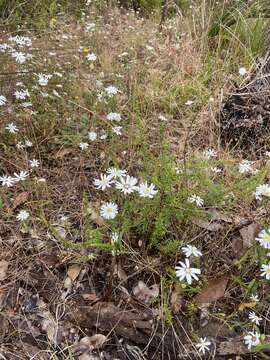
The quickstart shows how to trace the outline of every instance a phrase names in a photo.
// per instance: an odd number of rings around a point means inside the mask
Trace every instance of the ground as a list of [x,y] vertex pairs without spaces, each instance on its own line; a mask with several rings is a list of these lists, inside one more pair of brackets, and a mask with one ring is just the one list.
[[[107,6],[101,9],[94,6],[79,19],[61,15],[50,19],[46,30],[24,29],[16,32],[7,30],[1,34],[0,55],[1,60],[0,89],[1,138],[0,237],[1,242],[0,263],[0,353],[3,359],[230,359],[267,359],[269,346],[269,272],[268,268],[270,167],[267,126],[268,112],[259,113],[241,108],[241,120],[254,117],[253,128],[263,116],[264,126],[256,134],[256,144],[252,141],[253,131],[239,130],[237,114],[239,104],[232,94],[241,93],[250,81],[258,78],[260,63],[243,39],[206,39],[207,28],[188,13],[187,17],[175,16],[161,24],[155,17],[147,18],[126,10]],[[191,269],[199,269],[198,277],[190,279],[183,267],[191,263]],[[113,168],[127,172],[121,177],[108,175]],[[136,178],[134,186],[127,182],[127,174]],[[189,255],[187,245],[196,246]],[[206,348],[199,347],[205,337]],[[183,276],[174,268],[179,266]]]

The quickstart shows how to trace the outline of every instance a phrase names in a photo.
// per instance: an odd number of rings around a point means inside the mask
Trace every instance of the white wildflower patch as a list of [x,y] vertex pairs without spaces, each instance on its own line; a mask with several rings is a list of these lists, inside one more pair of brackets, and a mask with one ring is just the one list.
[[266,249],[270,249],[270,230],[268,229],[264,229],[266,230],[262,230],[258,235],[255,240],[259,242],[261,246],[265,248]]
[[242,174],[248,173],[252,173],[253,171],[253,167],[252,169],[253,163],[254,162],[247,160],[243,160],[239,165],[239,172]]
[[113,96],[118,94],[119,91],[118,88],[112,85],[110,85],[106,87],[105,90],[105,91],[109,97],[113,97]]
[[181,248],[181,249],[183,253],[184,253],[187,258],[191,257],[192,256],[196,257],[200,257],[202,256],[202,252],[199,250],[194,246],[190,245],[187,245]]
[[24,221],[28,219],[30,215],[28,211],[24,210],[21,210],[16,217],[18,221],[19,220],[20,221]]
[[204,354],[208,351],[210,350],[211,343],[206,337],[204,338],[200,338],[198,343],[196,343],[196,347],[200,353]]
[[92,53],[88,53],[90,54],[87,54],[86,59],[87,57],[87,60],[91,62],[95,62],[97,59],[97,58],[96,54]]
[[189,285],[191,285],[193,280],[193,279],[198,280],[199,280],[198,275],[202,274],[201,273],[201,270],[198,268],[193,268],[191,267],[189,259],[186,258],[184,263],[180,261],[178,266],[175,267],[176,271],[176,275],[179,279],[180,281],[185,280],[186,280]]
[[112,112],[107,115],[107,120],[112,121],[117,121],[117,122],[121,121],[121,114],[119,113]]
[[127,195],[132,193],[137,190],[137,186],[136,185],[138,181],[137,178],[127,175],[127,176],[119,178],[119,180],[115,182],[115,184],[116,188],[122,192],[123,192],[124,195]]
[[5,126],[6,130],[12,134],[14,134],[18,132],[19,130],[17,126],[13,123],[9,123],[6,127]]
[[244,342],[248,349],[252,349],[251,348],[260,344],[260,333],[258,332],[248,332],[247,335],[244,336]]
[[0,106],[6,105],[7,101],[7,99],[4,95],[0,95]]
[[156,189],[154,184],[149,184],[146,182],[142,182],[138,187],[138,191],[140,196],[146,198],[152,198],[157,194],[158,190]]
[[256,189],[254,193],[256,199],[258,200],[262,200],[263,197],[270,197],[270,185],[268,184],[262,184],[264,185],[259,185]]
[[96,188],[104,191],[106,188],[110,188],[112,183],[113,183],[112,178],[108,175],[101,174],[100,177],[100,179],[94,179],[93,183]]
[[195,194],[191,195],[188,199],[188,203],[189,202],[196,205],[196,206],[201,207],[204,205],[204,200],[199,196]]
[[105,219],[109,220],[113,219],[117,216],[118,212],[118,208],[117,204],[116,204],[112,202],[107,202],[101,206],[100,213],[101,217],[103,217]]

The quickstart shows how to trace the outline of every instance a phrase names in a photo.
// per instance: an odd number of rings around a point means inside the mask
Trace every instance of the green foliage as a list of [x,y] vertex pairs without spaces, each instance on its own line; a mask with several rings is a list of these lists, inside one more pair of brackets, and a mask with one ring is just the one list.
[[68,1],[70,0],[36,0],[26,1],[14,0],[0,0],[0,16],[3,23],[7,26],[11,27],[15,27],[25,25],[30,25],[33,27],[42,28],[46,28],[50,20],[59,14],[67,13],[71,15],[77,16],[81,16],[81,12],[85,7],[86,0]]

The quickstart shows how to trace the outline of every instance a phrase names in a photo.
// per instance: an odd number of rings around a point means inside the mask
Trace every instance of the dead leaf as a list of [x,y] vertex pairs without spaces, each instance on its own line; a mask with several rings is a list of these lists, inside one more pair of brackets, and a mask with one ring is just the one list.
[[78,357],[78,360],[101,360],[101,358],[97,355],[93,354],[89,354],[85,353]]
[[97,295],[94,291],[93,293],[90,293],[82,294],[83,299],[87,301],[94,301],[98,299]]
[[233,253],[235,257],[236,258],[240,258],[242,256],[243,252],[243,242],[242,238],[238,237],[234,237],[236,238],[233,238],[231,244]]
[[29,192],[23,192],[19,194],[18,194],[13,201],[11,209],[13,211],[19,206],[26,202],[30,194]]
[[60,343],[61,341],[62,336],[57,322],[49,311],[44,310],[38,314],[43,318],[41,325],[42,331],[46,332],[48,339],[55,345]]
[[126,281],[128,277],[126,273],[123,269],[120,263],[118,263],[114,265],[114,275],[118,277],[118,279],[124,282]]
[[74,150],[71,148],[62,148],[64,149],[60,149],[57,153],[52,156],[53,159],[58,160],[56,159],[61,159],[65,156],[71,153]]
[[206,221],[199,219],[194,219],[193,218],[192,223],[200,227],[209,231],[218,231],[222,229],[223,229],[224,226],[220,223],[215,221]]
[[230,216],[223,213],[214,208],[212,208],[207,210],[207,213],[211,215],[211,219],[217,221],[223,221],[227,223],[232,223],[232,218]]
[[64,289],[61,294],[61,299],[64,300],[68,295],[70,293],[72,289],[72,280],[68,275],[64,281]]
[[180,285],[181,284],[176,284],[170,298],[171,308],[174,314],[178,313],[180,310],[182,306],[183,302],[183,290]]
[[90,337],[85,337],[81,339],[79,343],[88,346],[90,351],[101,348],[106,341],[107,341],[107,337],[105,335],[101,334],[96,334]]
[[250,225],[246,226],[239,230],[241,236],[243,240],[243,247],[245,248],[249,248],[254,245],[255,239],[256,237],[261,228],[259,224],[255,223],[251,223]]
[[139,281],[137,285],[133,289],[133,293],[136,298],[140,301],[147,303],[150,303],[152,299],[158,296],[159,294],[159,286],[156,284],[155,284],[148,288],[146,284],[142,281]]
[[228,279],[224,277],[219,277],[221,278],[215,278],[210,280],[203,288],[200,294],[198,294],[194,297],[194,301],[199,305],[208,304],[212,302],[216,301],[223,297],[225,292],[228,281]]
[[106,224],[103,218],[100,216],[99,215],[96,211],[94,207],[90,204],[90,205],[89,209],[88,209],[90,213],[90,217],[93,222],[100,226],[105,226]]
[[98,349],[102,347],[107,340],[107,337],[102,334],[96,334],[90,337],[88,336],[83,337],[75,346],[74,344],[73,351],[74,351],[76,355],[87,353],[90,351],[91,352],[96,349]]
[[5,280],[7,276],[7,272],[9,264],[9,262],[5,260],[1,260],[0,263],[0,281],[1,281]]
[[254,308],[256,306],[257,302],[251,302],[247,303],[241,303],[238,308],[239,310],[240,311],[244,311],[246,308],[251,309],[249,308]]
[[81,266],[78,265],[78,264],[74,264],[70,266],[67,272],[67,274],[72,281],[74,282],[79,275],[81,271]]

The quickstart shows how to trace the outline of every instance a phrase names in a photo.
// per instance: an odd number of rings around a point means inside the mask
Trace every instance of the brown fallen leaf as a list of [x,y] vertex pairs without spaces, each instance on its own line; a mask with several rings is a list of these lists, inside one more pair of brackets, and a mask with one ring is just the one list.
[[247,303],[241,303],[238,308],[240,312],[241,311],[245,311],[243,310],[253,308],[257,305],[257,302],[251,302]]
[[234,257],[238,259],[239,258],[243,255],[243,239],[238,236],[234,238],[233,237],[231,244],[232,249]]
[[79,343],[84,345],[88,346],[89,350],[91,351],[95,349],[101,348],[106,341],[107,341],[107,337],[105,335],[101,334],[96,334],[88,338],[87,336],[81,339]]
[[77,278],[79,275],[81,271],[81,266],[78,265],[78,264],[74,264],[70,266],[67,272],[67,274],[72,281],[74,282]]
[[119,280],[125,282],[128,278],[127,274],[126,273],[123,269],[120,263],[117,263],[114,265],[114,269],[113,274],[117,277],[118,277]]
[[71,148],[62,148],[64,149],[59,149],[61,150],[57,151],[58,152],[51,157],[56,160],[59,159],[61,160],[63,157],[71,153],[74,150]]
[[137,285],[133,288],[133,293],[136,298],[140,301],[147,303],[150,303],[152,299],[158,296],[159,294],[159,286],[156,284],[155,284],[150,287],[147,286],[143,281],[139,281]]
[[199,305],[208,304],[212,302],[216,301],[223,297],[225,292],[228,281],[228,279],[224,277],[218,277],[220,278],[215,278],[210,280],[202,289],[201,293],[196,295],[193,300]]
[[92,203],[89,207],[88,210],[90,214],[90,217],[93,222],[100,226],[105,226],[106,224],[104,220],[96,211]]
[[26,202],[29,197],[30,193],[25,191],[26,192],[23,192],[17,195],[14,199],[11,207],[10,210],[13,211],[19,206]]
[[0,263],[0,281],[1,281],[5,280],[7,276],[7,272],[9,264],[9,262],[5,260],[1,260]]
[[222,229],[223,229],[224,225],[216,221],[206,221],[199,219],[194,219],[193,218],[192,223],[200,227],[209,231],[218,231]]
[[176,284],[172,292],[170,300],[171,308],[174,314],[178,313],[181,308],[183,304],[183,290],[180,285],[181,284]]
[[219,211],[215,208],[211,208],[207,210],[207,213],[211,215],[212,222],[214,220],[218,221],[222,221],[228,223],[232,223],[232,218],[230,216],[223,213]]
[[98,298],[97,294],[94,292],[90,293],[82,294],[83,299],[87,301],[96,301]]
[[250,225],[246,226],[239,230],[241,236],[243,240],[243,247],[247,249],[254,245],[256,237],[261,228],[259,224],[255,223],[251,223]]

